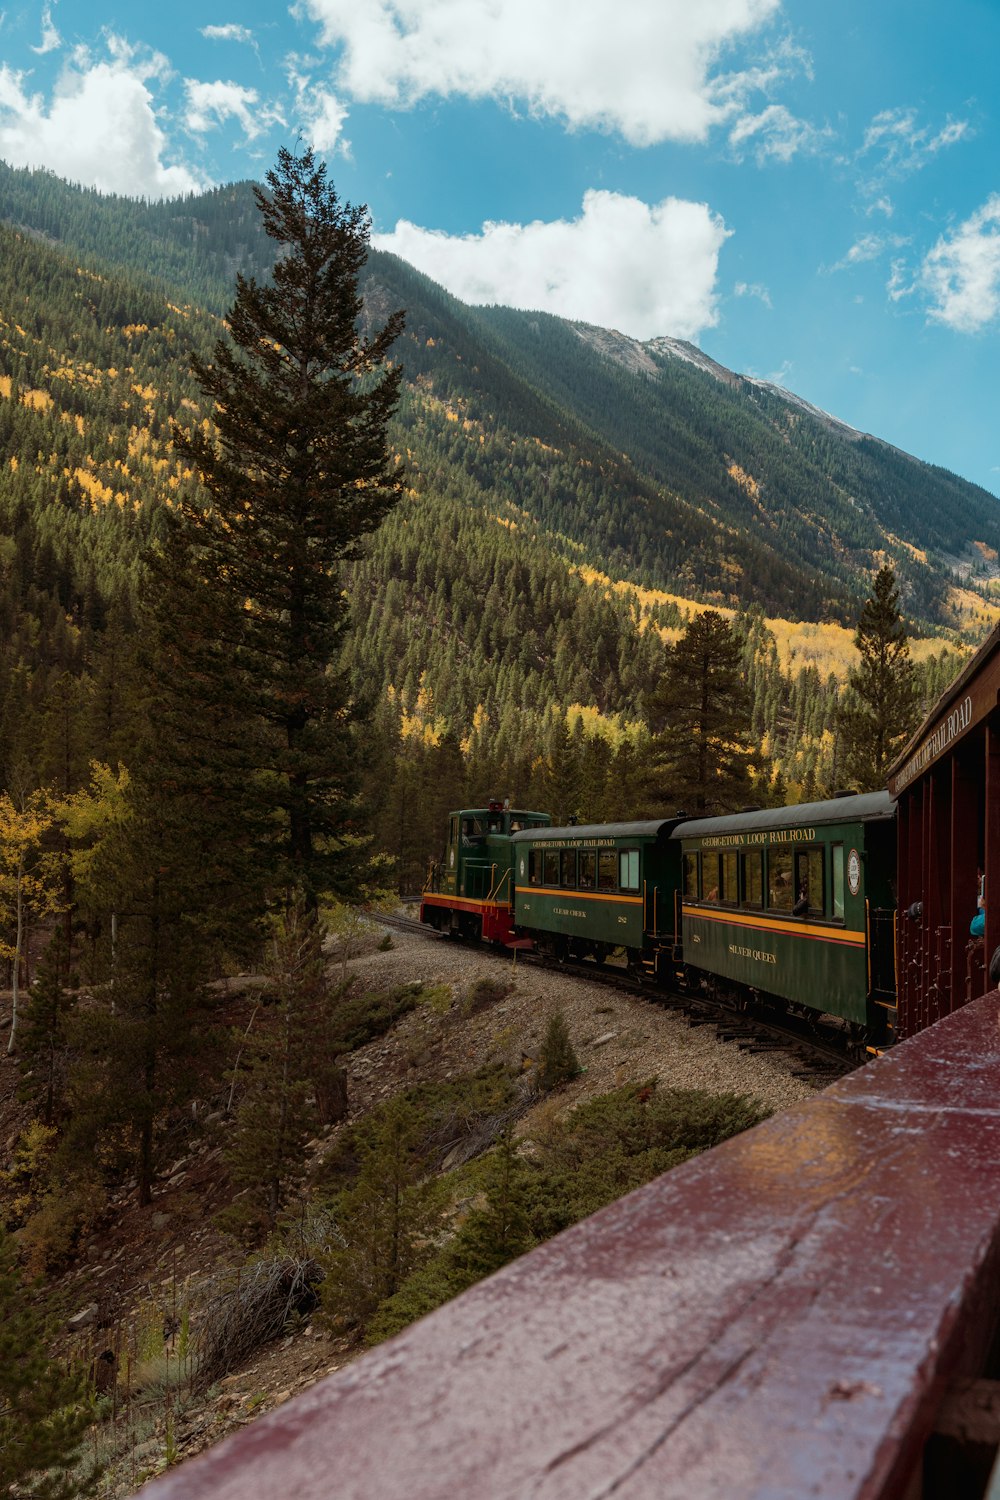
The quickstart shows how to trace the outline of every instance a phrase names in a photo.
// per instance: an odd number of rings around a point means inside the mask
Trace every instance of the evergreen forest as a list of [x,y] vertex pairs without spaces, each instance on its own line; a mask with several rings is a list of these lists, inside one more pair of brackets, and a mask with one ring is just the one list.
[[[996,612],[997,503],[984,491],[811,413],[777,391],[700,367],[668,340],[645,347],[547,316],[466,307],[398,260],[372,251],[362,279],[368,321],[403,306],[407,323],[392,352],[404,375],[389,438],[405,495],[350,567],[344,665],[373,724],[365,755],[370,823],[393,868],[387,878],[403,893],[418,889],[450,806],[495,795],[589,820],[655,811],[648,798],[649,703],[673,643],[704,608],[722,609],[739,640],[755,740],[769,769],[756,794],[805,799],[841,785],[836,709],[853,655],[851,628],[877,567],[892,564],[915,649],[921,703],[929,705]],[[0,772],[5,786],[57,786],[64,795],[88,784],[91,763],[130,765],[139,701],[134,620],[150,549],[195,477],[174,439],[172,423],[209,432],[212,415],[192,374],[191,359],[208,359],[238,272],[267,276],[269,253],[247,183],[162,205],[107,198],[39,173],[0,168],[0,618]]]
[[[666,338],[646,344],[542,314],[466,306],[395,258],[370,251],[364,212],[332,201],[312,158],[283,153],[271,200],[246,182],[168,204],[115,199],[0,163],[0,952],[13,1002],[10,1040],[30,1121],[0,1179],[4,1215],[33,1274],[54,1274],[128,1195],[147,1210],[170,1143],[197,1129],[197,1103],[228,1082],[226,1171],[239,1192],[231,1232],[259,1245],[295,1211],[307,1143],[346,1118],[346,1058],[415,1009],[453,1004],[421,986],[358,998],[345,981],[331,1001],[318,912],[339,918],[346,972],[352,900],[414,896],[441,850],[449,810],[497,797],[582,823],[811,799],[876,777],[1000,612],[1000,528],[995,498]],[[324,1295],[334,1314],[379,1338],[583,1213],[759,1117],[746,1100],[661,1097],[626,1087],[557,1139],[553,1157],[525,1175],[509,1140],[523,1092],[516,1060],[386,1103],[348,1131],[324,1189],[338,1223],[364,1225],[395,1170],[395,1200],[414,1208],[406,1227],[382,1226],[404,1255],[374,1294],[365,1245],[329,1239]],[[456,1119],[481,1124],[486,1210],[432,1260],[425,1186]],[[871,690],[857,650],[880,632],[898,651],[896,722],[869,766]],[[555,1020],[537,1059],[544,1092],[574,1079],[579,1066]],[[58,1447],[44,1414],[21,1424],[26,1454],[11,1483]],[[12,1255],[0,1228],[0,1305],[20,1298]],[[65,1410],[70,1399],[60,1371],[46,1363],[37,1380]],[[226,987],[244,966],[257,968],[262,990]],[[723,769],[691,768],[693,735]],[[202,1352],[203,1370],[229,1368],[234,1352]],[[15,1347],[37,1347],[46,1333],[30,1321]],[[594,1141],[632,1141],[598,1163]],[[469,1013],[499,997],[469,993]]]

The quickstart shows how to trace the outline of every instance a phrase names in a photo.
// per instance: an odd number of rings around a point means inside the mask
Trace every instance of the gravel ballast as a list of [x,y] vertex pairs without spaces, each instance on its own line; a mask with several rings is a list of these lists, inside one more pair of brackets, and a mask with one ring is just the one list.
[[[447,992],[403,1018],[390,1035],[363,1048],[349,1059],[349,1094],[352,1115],[405,1086],[410,1077],[448,1077],[500,1059],[530,1068],[552,1012],[562,1009],[583,1074],[558,1095],[564,1108],[628,1083],[655,1077],[663,1086],[747,1095],[774,1112],[815,1096],[816,1087],[792,1075],[793,1059],[783,1052],[747,1053],[732,1042],[720,1042],[711,1026],[689,1027],[683,1016],[658,1005],[652,1000],[499,954],[442,939],[393,930],[391,950],[368,951],[345,966],[365,988],[381,990],[418,981],[427,989],[449,987],[454,998],[449,1008]],[[463,1014],[463,1000],[480,977],[514,987],[476,1015]]]

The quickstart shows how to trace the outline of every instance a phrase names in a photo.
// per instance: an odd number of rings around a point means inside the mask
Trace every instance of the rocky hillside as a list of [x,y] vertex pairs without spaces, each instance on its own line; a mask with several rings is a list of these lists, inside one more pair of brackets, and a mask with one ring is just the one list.
[[[160,1167],[152,1204],[140,1208],[127,1181],[94,1216],[84,1237],[68,1247],[46,1290],[46,1306],[60,1315],[57,1351],[96,1370],[103,1414],[87,1445],[109,1466],[97,1494],[104,1500],[130,1495],[146,1478],[199,1451],[359,1355],[364,1340],[331,1326],[310,1295],[246,1341],[206,1383],[197,1376],[206,1333],[218,1320],[226,1295],[240,1283],[248,1297],[257,1277],[307,1263],[322,1232],[308,1206],[345,1134],[418,1084],[424,1090],[509,1064],[522,1078],[523,1101],[516,1111],[516,1140],[525,1159],[536,1159],[575,1108],[626,1085],[656,1078],[658,1086],[748,1096],[766,1111],[779,1110],[813,1093],[780,1054],[750,1054],[716,1040],[710,1028],[689,1029],[681,1017],[644,1000],[441,941],[396,934],[388,951],[372,938],[359,958],[330,954],[330,984],[351,974],[360,988],[380,993],[416,985],[424,999],[384,1035],[360,1047],[348,1060],[349,1118],[308,1143],[302,1171],[303,1212],[299,1230],[291,1215],[285,1230],[250,1255],[239,1237],[222,1232],[217,1217],[239,1200],[227,1170],[226,1153],[232,1122],[229,1088],[200,1102],[195,1121],[178,1122]],[[532,1093],[533,1065],[550,1015],[558,1008],[564,1016],[583,1071],[574,1081],[543,1097]],[[477,1200],[468,1165],[490,1142],[488,1133],[464,1148],[461,1132],[441,1169],[438,1234],[460,1222]],[[0,1131],[11,1156],[25,1120],[16,1103],[16,1065],[0,1059]],[[232,988],[233,1019],[254,985],[246,978]],[[471,1012],[466,999],[488,984],[489,1002]]]

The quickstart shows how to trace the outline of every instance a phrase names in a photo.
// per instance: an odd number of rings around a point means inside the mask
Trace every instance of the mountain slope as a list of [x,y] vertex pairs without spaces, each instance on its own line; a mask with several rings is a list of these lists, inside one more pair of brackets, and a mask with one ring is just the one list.
[[[694,347],[666,336],[644,343],[545,314],[466,306],[395,257],[372,252],[366,278],[366,295],[378,315],[403,305],[409,324],[399,348],[408,384],[401,416],[401,446],[417,434],[433,465],[455,472],[492,497],[498,509],[527,515],[568,558],[634,582],[730,606],[758,602],[766,611],[806,619],[852,620],[874,567],[888,556],[898,569],[905,604],[915,621],[939,630],[964,624],[953,590],[956,574],[978,591],[987,590],[1000,548],[1000,506],[986,491],[848,427],[795,395],[727,371]],[[235,273],[266,274],[271,248],[260,228],[248,182],[170,203],[143,204],[73,188],[46,173],[15,171],[0,164],[0,217],[108,272],[114,268],[184,305],[196,302],[216,312],[229,305]]]
[[625,452],[643,475],[720,523],[797,565],[806,574],[811,566],[827,581],[831,592],[857,594],[858,579],[883,549],[896,560],[913,613],[941,624],[955,623],[941,603],[950,585],[954,558],[962,554],[987,577],[980,553],[969,553],[970,542],[995,552],[1000,538],[1000,506],[987,492],[833,420],[796,397],[736,375],[663,339],[642,345],[578,325],[504,309],[488,309],[480,315],[498,330],[530,379],[570,406],[612,447]]

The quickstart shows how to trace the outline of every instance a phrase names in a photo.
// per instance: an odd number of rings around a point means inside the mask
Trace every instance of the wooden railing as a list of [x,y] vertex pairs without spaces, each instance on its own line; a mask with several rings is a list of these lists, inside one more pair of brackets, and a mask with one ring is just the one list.
[[[1000,1436],[1000,1385],[994,1384],[1000,1290],[1000,994],[967,1005],[814,1098],[676,1169],[537,1249],[382,1346],[147,1489],[146,1500],[527,1500],[717,1500],[890,1500],[947,1500],[983,1492]],[[974,1471],[980,1489],[960,1488],[957,1476]]]

